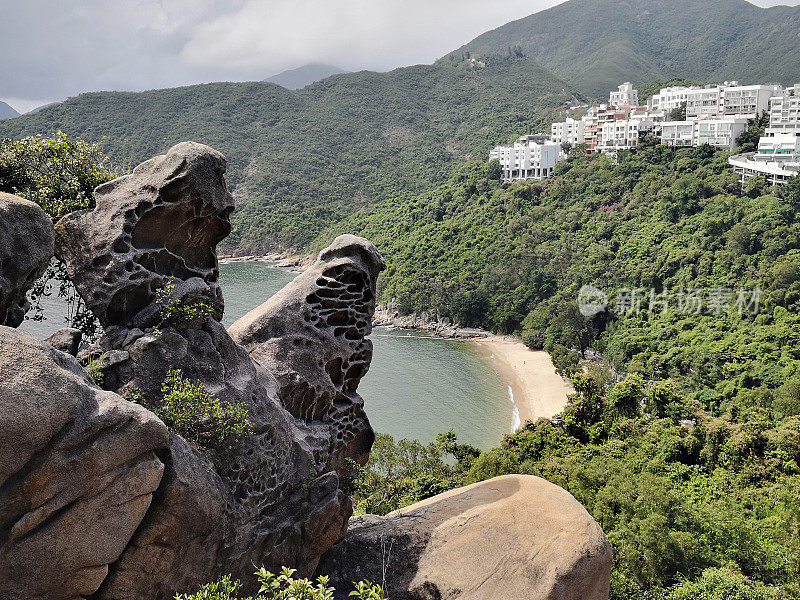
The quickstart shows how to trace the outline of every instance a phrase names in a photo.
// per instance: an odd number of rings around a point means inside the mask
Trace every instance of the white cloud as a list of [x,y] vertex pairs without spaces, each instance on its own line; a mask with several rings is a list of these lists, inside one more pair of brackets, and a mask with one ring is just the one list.
[[312,61],[333,63],[349,67],[380,69],[431,61],[468,41],[478,34],[541,9],[558,4],[561,0],[510,0],[503,3],[488,3],[484,0],[408,0],[404,2],[377,0],[248,0],[240,9],[198,26],[193,37],[179,54],[190,65],[208,67],[224,65],[243,70],[258,68],[277,69]]
[[[85,91],[117,89],[134,90],[182,85],[207,81],[262,79],[277,72],[309,62],[327,62],[352,70],[366,68],[381,70],[417,63],[429,63],[487,30],[562,2],[559,0],[307,0],[0,0],[0,57],[0,99],[11,100],[12,105],[25,108]],[[797,5],[800,0],[758,0],[761,5],[788,3]]]

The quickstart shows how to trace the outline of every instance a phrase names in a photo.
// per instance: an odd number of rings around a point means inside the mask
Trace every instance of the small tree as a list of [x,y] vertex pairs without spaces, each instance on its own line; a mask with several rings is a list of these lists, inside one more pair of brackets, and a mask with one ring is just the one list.
[[494,159],[489,162],[487,170],[487,178],[490,180],[500,180],[502,177],[502,168],[500,163],[498,159]]
[[800,175],[799,175],[792,178],[784,185],[780,188],[780,194],[783,199],[795,207],[800,206]]
[[[101,143],[90,144],[81,140],[74,140],[59,131],[54,139],[31,137],[19,140],[7,139],[0,141],[0,191],[17,195],[38,204],[54,222],[73,211],[94,208],[93,190],[98,186],[120,176],[101,150]],[[41,298],[55,292],[67,301],[68,309],[67,320],[70,326],[78,328],[90,339],[99,334],[99,324],[71,284],[63,264],[58,261],[54,261],[30,292],[34,320],[44,320]]]
[[670,121],[682,121],[686,120],[687,110],[687,102],[683,102],[681,105],[671,110],[669,114]]

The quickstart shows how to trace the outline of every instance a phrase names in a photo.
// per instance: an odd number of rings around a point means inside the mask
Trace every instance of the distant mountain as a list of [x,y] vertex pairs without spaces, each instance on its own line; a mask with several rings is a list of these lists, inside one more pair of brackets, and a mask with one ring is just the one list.
[[19,116],[19,113],[5,102],[0,101],[0,120],[11,119]]
[[347,71],[335,66],[323,64],[308,64],[297,68],[285,71],[264,80],[266,82],[275,83],[291,90],[301,89],[311,84],[331,76],[339,74],[347,73]]
[[25,114],[29,115],[38,113],[42,110],[55,105],[59,103],[57,102],[51,102],[53,103],[48,103],[37,107],[31,110],[26,113]]
[[507,24],[478,37],[440,60],[459,60],[468,52],[472,58],[487,54],[523,53],[591,97],[604,98],[610,89],[625,80],[637,83],[681,77],[711,82],[736,79],[744,83],[765,82],[797,83],[800,76],[800,6],[761,8],[742,0],[570,0],[562,4]]

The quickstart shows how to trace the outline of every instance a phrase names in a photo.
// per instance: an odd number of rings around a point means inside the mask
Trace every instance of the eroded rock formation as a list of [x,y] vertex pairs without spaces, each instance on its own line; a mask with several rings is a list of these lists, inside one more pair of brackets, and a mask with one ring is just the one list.
[[375,285],[378,273],[386,266],[374,247],[364,239],[346,235],[340,237],[322,253],[316,263],[267,302],[240,319],[229,330],[232,337],[250,351],[252,357],[276,376],[280,400],[290,413],[308,423],[320,421],[331,425],[334,444],[334,465],[341,466],[346,457],[365,465],[375,437],[363,408],[363,399],[357,394],[357,386],[369,367],[372,356],[372,342],[365,337],[371,333],[376,294]]
[[[64,262],[79,293],[104,326],[106,334],[92,351],[105,388],[127,397],[135,390],[142,405],[157,412],[163,400],[161,386],[169,371],[180,370],[185,378],[203,383],[206,389],[224,402],[245,405],[254,431],[229,449],[197,449],[173,433],[163,453],[164,473],[153,503],[129,544],[111,567],[95,597],[112,599],[169,598],[177,591],[191,590],[225,572],[252,582],[253,564],[277,569],[286,564],[310,575],[323,552],[343,537],[352,508],[349,498],[341,491],[336,467],[344,455],[366,460],[374,436],[355,388],[370,364],[371,346],[363,337],[369,333],[374,304],[375,280],[384,263],[372,245],[358,238],[341,238],[322,254],[315,278],[328,282],[319,298],[289,291],[270,304],[269,331],[254,323],[250,330],[255,338],[279,334],[307,341],[302,355],[258,361],[219,324],[223,308],[215,246],[230,230],[228,217],[234,205],[224,183],[225,160],[218,152],[199,144],[184,143],[136,168],[133,173],[96,189],[96,209],[70,215],[56,225],[56,253]],[[214,317],[165,327],[156,292],[169,282],[173,301],[204,297],[214,305]],[[295,404],[283,403],[276,374],[282,379],[295,372],[307,391],[303,402],[320,410],[302,413]],[[341,363],[337,384],[321,386],[316,368],[303,370],[300,360],[319,365],[327,375],[335,355]],[[337,395],[328,388],[339,385]],[[303,318],[313,314],[313,324]]]
[[339,590],[347,590],[350,582],[365,579],[386,583],[386,596],[395,600],[494,600],[499,598],[541,600],[608,600],[612,551],[601,529],[577,500],[560,487],[533,476],[511,475],[489,480],[449,492],[389,514],[385,517],[365,516],[352,519],[346,539],[328,552],[320,563],[319,572],[331,576],[331,584]]
[[34,203],[10,194],[0,192],[0,325],[15,327],[21,324],[29,307],[26,294],[37,278],[43,274],[53,255],[54,235],[51,221],[40,207]]
[[216,245],[230,233],[231,226],[228,218],[235,205],[224,183],[226,160],[219,152],[201,144],[186,142],[175,146],[165,155],[155,157],[139,165],[132,173],[100,186],[95,191],[96,209],[71,213],[57,224],[56,254],[65,262],[70,278],[83,295],[87,305],[105,328],[118,326],[146,328],[156,323],[158,309],[154,301],[156,289],[163,287],[168,278],[174,277],[189,291],[204,294],[218,306],[220,314],[224,305],[219,284]]

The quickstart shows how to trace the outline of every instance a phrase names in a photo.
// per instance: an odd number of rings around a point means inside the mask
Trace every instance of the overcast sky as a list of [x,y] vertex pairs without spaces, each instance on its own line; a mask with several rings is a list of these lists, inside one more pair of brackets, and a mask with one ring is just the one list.
[[[349,70],[367,69],[382,70],[432,61],[490,29],[557,4],[562,0],[53,0],[0,0],[0,98],[21,112],[86,91],[109,90],[140,90],[211,81],[261,80],[283,70],[312,62],[330,63]],[[758,5],[800,4],[800,0],[755,0]]]

